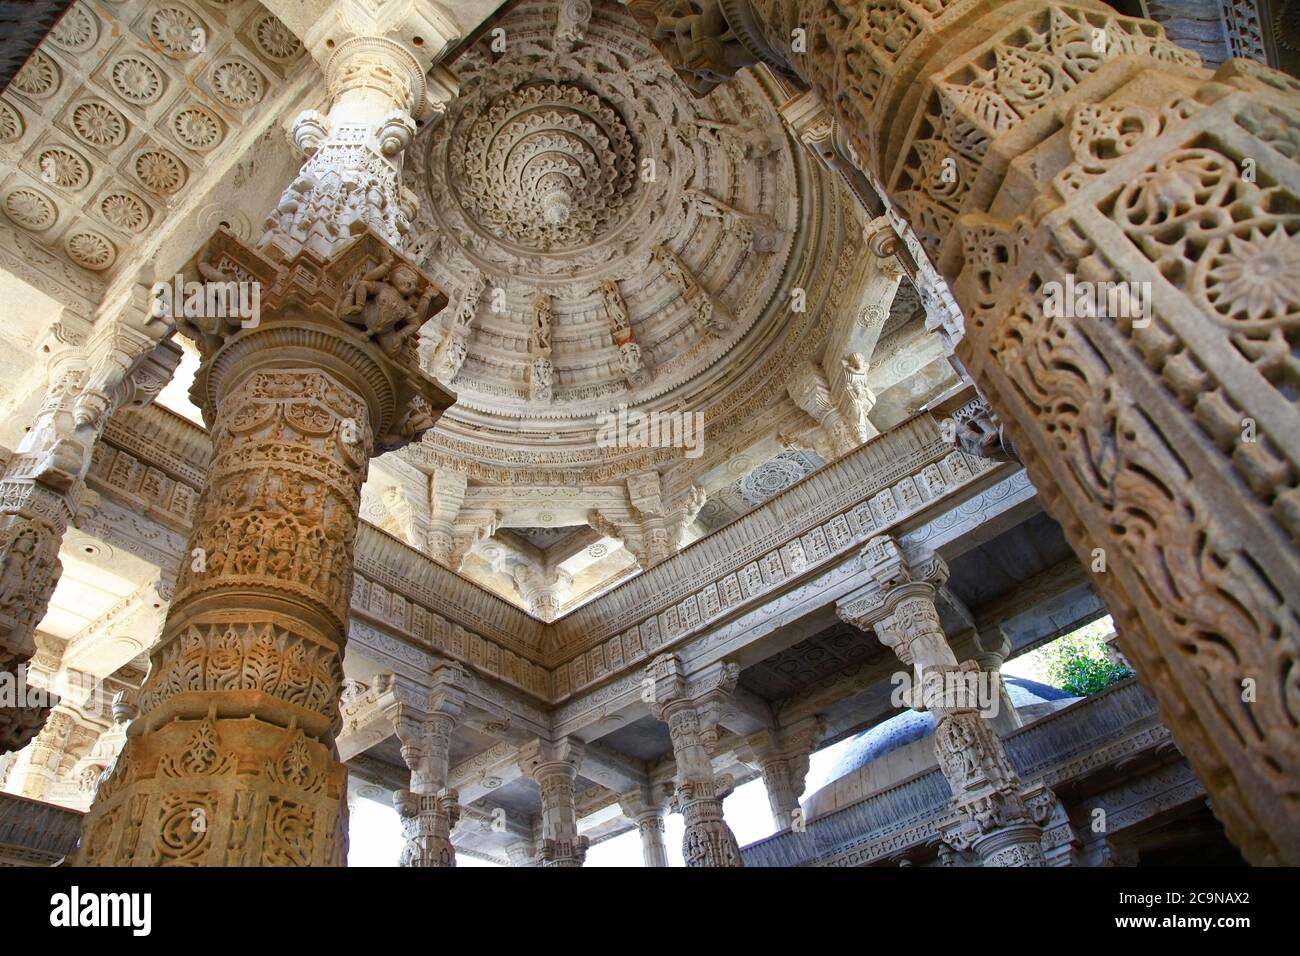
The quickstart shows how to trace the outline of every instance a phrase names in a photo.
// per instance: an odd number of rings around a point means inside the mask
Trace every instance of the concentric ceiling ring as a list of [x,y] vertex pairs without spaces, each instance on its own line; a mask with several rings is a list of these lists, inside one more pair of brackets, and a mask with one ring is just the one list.
[[453,140],[450,158],[458,200],[465,212],[499,239],[544,252],[590,244],[626,217],[637,182],[637,148],[622,117],[599,96],[574,83],[539,83],[494,97],[479,114],[463,118],[466,134]]

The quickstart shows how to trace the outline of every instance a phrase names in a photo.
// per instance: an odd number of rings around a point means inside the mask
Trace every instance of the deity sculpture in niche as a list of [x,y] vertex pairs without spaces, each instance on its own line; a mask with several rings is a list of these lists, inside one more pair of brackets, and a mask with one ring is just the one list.
[[697,95],[704,95],[720,83],[733,76],[738,68],[752,64],[755,58],[735,38],[724,14],[721,0],[669,0],[654,4],[653,15],[656,22],[654,36],[657,41],[668,41],[661,48],[669,62],[686,74],[683,79]]
[[350,293],[340,302],[339,317],[348,323],[364,329],[388,355],[397,355],[402,352],[427,318],[436,290],[429,284],[421,295],[419,275],[405,263],[396,263],[391,253],[378,264],[358,278]]
[[540,291],[534,299],[534,321],[530,336],[530,353],[536,356],[547,357],[551,354],[551,336],[553,316],[553,307],[551,297]]

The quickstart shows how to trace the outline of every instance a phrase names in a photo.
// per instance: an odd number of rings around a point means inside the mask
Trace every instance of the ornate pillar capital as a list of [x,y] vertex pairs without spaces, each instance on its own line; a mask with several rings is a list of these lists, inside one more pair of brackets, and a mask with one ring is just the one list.
[[762,775],[774,822],[778,830],[788,829],[802,819],[799,799],[804,789],[811,756],[824,732],[825,725],[821,717],[809,716],[789,725],[761,731],[746,738],[741,757],[747,764],[757,767]]
[[538,784],[542,808],[542,837],[538,854],[542,866],[578,867],[582,865],[588,845],[588,837],[578,835],[575,799],[575,783],[585,750],[581,741],[570,736],[556,741],[535,740],[520,750],[519,758],[520,768]]
[[356,0],[337,0],[306,34],[304,43],[325,74],[328,93],[334,102],[353,96],[363,98],[377,95],[387,101],[388,107],[417,119],[445,106],[444,90],[430,90],[426,75],[460,35],[453,21],[435,3],[395,0],[377,4]]
[[557,741],[547,741],[536,739],[522,747],[519,752],[519,766],[522,771],[535,780],[556,773],[576,776],[585,754],[585,745],[575,737],[564,737]]
[[259,245],[290,257],[306,246],[325,256],[345,245],[367,225],[392,246],[400,247],[418,207],[418,198],[401,184],[403,153],[413,140],[417,124],[432,114],[441,114],[459,90],[454,76],[436,62],[459,36],[454,24],[435,4],[413,0],[391,0],[379,5],[365,0],[338,0],[313,26],[303,39],[324,72],[330,101],[328,116],[311,109],[296,118],[292,140],[308,156],[305,164],[265,222],[265,232]]
[[878,536],[867,543],[859,557],[861,565],[872,576],[872,582],[860,595],[837,606],[837,616],[862,630],[874,629],[881,642],[895,651],[903,663],[916,666],[919,685],[925,666],[941,665],[956,666],[956,660],[947,644],[935,604],[938,591],[949,575],[946,563],[930,550],[906,552],[892,536]]
[[358,407],[344,438],[356,434],[351,444],[357,450],[370,441],[378,451],[394,450],[421,436],[455,398],[421,370],[415,348],[416,332],[426,319],[447,305],[447,296],[409,261],[364,228],[350,245],[323,257],[308,252],[288,263],[269,258],[222,228],[196,258],[196,269],[209,283],[255,284],[259,290],[261,314],[253,319],[177,316],[178,328],[198,343],[203,362],[191,393],[210,425],[217,420],[217,402],[255,372],[283,368],[289,356],[310,350],[322,373],[340,381],[364,399],[364,407]]
[[527,867],[534,866],[536,862],[536,848],[532,843],[520,842],[510,843],[506,848],[506,852],[511,865],[515,867]]
[[644,865],[648,867],[668,867],[664,835],[668,796],[660,792],[653,786],[645,786],[619,795],[619,804],[624,816],[636,824],[642,844]]

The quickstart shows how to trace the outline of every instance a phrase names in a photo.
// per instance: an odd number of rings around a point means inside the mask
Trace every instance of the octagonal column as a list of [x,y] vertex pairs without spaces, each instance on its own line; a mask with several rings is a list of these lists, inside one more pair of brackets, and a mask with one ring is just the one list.
[[1149,21],[1123,17],[1097,0],[854,4],[811,0],[710,0],[685,16],[671,0],[630,0],[629,7],[688,81],[704,91],[760,60],[805,81],[830,108],[857,163],[912,225],[964,311],[965,327],[946,330],[1053,515],[1093,578],[1169,728],[1203,782],[1230,837],[1253,863],[1300,863],[1300,716],[1290,678],[1300,665],[1300,412],[1296,406],[1297,225],[1300,167],[1291,132],[1300,121],[1300,81],[1247,60],[1231,60],[1211,74]]
[[427,703],[423,708],[400,702],[392,716],[402,755],[411,772],[410,789],[396,792],[393,801],[401,819],[405,841],[399,863],[403,867],[455,867],[455,853],[450,833],[460,816],[457,790],[447,787],[451,736],[464,706],[463,671],[459,665],[448,661],[435,667]]
[[[683,842],[683,856],[687,866],[738,867],[743,866],[736,838],[724,820],[722,803],[727,791],[715,776],[709,755],[717,739],[716,725],[709,718],[719,693],[731,689],[714,683],[704,689],[688,685],[681,662],[675,655],[665,654],[654,659],[646,670],[647,677],[653,681],[653,698],[650,704],[653,715],[668,725],[677,768],[675,781],[674,808],[683,815],[686,827]],[[726,672],[732,689],[738,674],[734,666]]]
[[665,840],[665,823],[666,807],[664,799],[654,800],[652,787],[642,787],[638,790],[620,795],[619,803],[624,815],[636,825],[642,846],[644,867],[668,867],[668,861]]
[[810,759],[822,730],[816,718],[806,718],[790,726],[764,731],[745,739],[745,763],[759,768],[767,795],[775,827],[780,832],[802,824],[802,812],[799,800],[804,790]]
[[[401,446],[431,426],[452,398],[418,370],[410,337],[413,320],[446,300],[419,272],[370,232],[326,259],[307,249],[287,260],[270,259],[222,230],[199,258],[210,272],[261,289],[258,321],[214,320],[200,338],[202,365],[191,393],[209,424],[213,453],[172,602],[123,752],[84,820],[78,862],[84,865],[341,865],[346,855],[346,774],[335,752],[343,648],[346,636],[360,490],[372,454]],[[383,324],[392,315],[406,318],[397,328]]]
[[867,593],[837,608],[840,618],[864,630],[873,629],[883,644],[892,649],[901,662],[913,669],[913,678],[903,697],[915,711],[931,711],[935,718],[935,752],[952,793],[950,818],[939,825],[945,841],[957,849],[975,849],[986,866],[1045,866],[1041,845],[1041,825],[1055,798],[1043,785],[1024,787],[1008,759],[999,736],[980,711],[980,669],[974,661],[959,665],[944,634],[934,600],[947,576],[947,565],[934,553],[906,555],[894,539],[883,535],[868,542],[860,560],[875,582]]
[[538,865],[545,867],[580,867],[585,859],[588,843],[588,837],[578,835],[575,801],[575,784],[584,749],[582,743],[573,737],[556,742],[535,741],[520,752],[520,768],[538,784],[541,800],[541,841],[538,850]]
[[68,334],[60,322],[43,347],[49,353],[46,393],[32,424],[0,472],[0,678],[12,691],[15,699],[0,707],[0,753],[21,749],[39,732],[57,696],[27,685],[27,664],[35,652],[34,631],[45,614],[61,573],[59,552],[64,534],[81,507],[93,450],[112,412],[126,404],[142,405],[152,400],[170,378],[181,357],[178,347],[158,341],[172,329],[168,321],[148,315],[148,284],[136,283],[127,290],[121,315],[101,315],[84,346],[61,344],[57,339]]

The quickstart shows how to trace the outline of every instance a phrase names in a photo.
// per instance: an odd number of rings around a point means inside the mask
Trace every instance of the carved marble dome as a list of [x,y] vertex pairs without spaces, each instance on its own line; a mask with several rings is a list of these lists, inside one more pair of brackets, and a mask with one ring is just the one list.
[[[405,177],[420,203],[407,249],[448,291],[452,304],[423,332],[422,353],[429,369],[459,395],[456,404],[417,451],[505,480],[522,468],[550,467],[614,478],[681,457],[678,449],[598,449],[595,440],[599,414],[619,409],[703,411],[709,429],[721,425],[728,409],[787,369],[771,362],[771,350],[814,333],[817,308],[826,304],[843,241],[843,215],[823,173],[793,151],[774,103],[782,95],[748,76],[704,98],[694,98],[616,3],[597,3],[580,39],[559,36],[553,5],[525,2],[502,20],[506,49],[494,52],[488,33],[452,63],[462,90],[443,119],[421,133]],[[792,315],[789,304],[793,285],[807,286],[808,313]]]
[[621,115],[603,98],[574,82],[543,82],[500,93],[461,115],[459,134],[449,138],[450,189],[466,215],[501,242],[525,250],[546,252],[580,248],[594,242],[626,220],[637,182],[637,144]]

